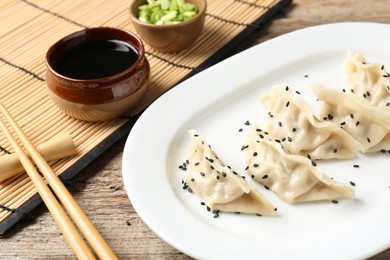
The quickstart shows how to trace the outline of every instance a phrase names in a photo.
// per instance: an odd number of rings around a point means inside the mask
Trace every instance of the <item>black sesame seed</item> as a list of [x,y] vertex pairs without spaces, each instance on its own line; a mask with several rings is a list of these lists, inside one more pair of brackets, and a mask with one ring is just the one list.
[[284,136],[284,139],[283,137],[281,141],[284,142],[285,142],[286,138]]
[[381,68],[381,70],[384,70],[384,65],[382,65]]
[[385,151],[387,150],[383,149],[381,150],[380,151],[380,152],[385,153],[387,152]]
[[222,176],[225,177],[228,175],[224,172],[222,172]]
[[367,98],[366,94],[363,94],[363,97],[366,98]]
[[274,209],[275,213],[277,211],[277,207],[275,207]]
[[285,89],[287,92],[289,89],[289,87],[287,85]]
[[255,168],[259,166],[259,165],[255,163],[254,165],[253,163],[253,167],[255,167]]
[[357,121],[355,125],[356,126],[358,126],[360,123],[360,121]]
[[250,122],[247,120],[245,123],[245,125],[250,125]]
[[332,200],[332,203],[337,204],[338,204],[338,201],[336,200]]
[[244,145],[246,146],[242,146],[241,149],[242,150],[244,150],[250,146],[248,145]]
[[234,176],[235,175],[237,175],[239,174],[235,171],[233,171]]
[[241,128],[237,131],[242,132],[244,130]]
[[333,115],[329,114],[328,115],[328,119],[331,120],[334,118]]
[[334,148],[333,151],[335,153],[337,153],[338,149],[336,148]]
[[356,184],[352,181],[350,181],[351,186],[355,186]]
[[235,212],[235,214],[241,214],[241,212],[237,212],[239,211]]
[[277,139],[273,140],[276,142],[281,143],[281,141]]
[[310,154],[307,154],[307,158],[310,159],[311,159],[311,158]]
[[345,122],[341,122],[340,125],[345,125],[347,123]]
[[352,89],[350,89],[351,93],[354,93],[354,90]]
[[311,160],[311,164],[314,166],[317,166],[316,162],[312,161]]
[[304,75],[305,79],[306,78],[310,77],[308,75]]
[[267,179],[268,177],[268,175],[265,175],[261,178],[263,179]]
[[358,168],[361,167],[357,164],[353,165],[354,168]]
[[189,160],[186,160],[186,164],[189,164]]
[[183,188],[184,190],[188,188],[188,185],[185,183],[184,182]]
[[253,153],[253,157],[257,156],[258,154],[259,153],[255,152]]
[[204,172],[200,172],[200,174],[203,178],[205,175],[205,173]]
[[195,182],[195,179],[193,178],[191,178],[191,182]]
[[298,94],[302,94],[298,91],[294,91],[296,92],[296,94],[300,95]]
[[368,91],[366,92],[367,96],[370,96],[370,92]]
[[268,132],[265,131],[264,134],[267,135],[268,135]]
[[218,180],[221,178],[217,175],[216,178]]
[[367,142],[370,143],[371,141],[369,137],[367,137]]
[[262,215],[260,214],[255,214],[258,216],[262,217]]
[[189,193],[193,193],[192,189],[189,187],[187,188],[189,189],[187,189]]
[[288,135],[287,140],[290,142],[292,142],[292,138],[289,136]]
[[341,90],[345,93],[347,91],[344,89]]
[[294,128],[293,127],[292,132],[296,132],[296,130],[298,129]]
[[199,135],[198,134],[194,134],[194,137],[198,137]]
[[210,211],[212,209],[208,206],[206,207],[207,211]]
[[249,168],[249,166],[246,166],[245,170],[248,170]]
[[289,100],[288,102],[287,100],[286,107],[288,107],[290,103]]
[[255,176],[253,175],[251,175],[252,180]]
[[214,170],[214,168],[211,164],[210,168],[213,170]]
[[264,184],[264,188],[268,190],[269,190],[269,187],[265,185]]
[[218,212],[217,214],[216,212],[213,217],[214,218],[218,218],[219,216]]
[[201,163],[199,162],[197,162],[193,165],[197,166]]
[[259,137],[262,139],[264,139],[264,136],[260,134],[259,133]]
[[205,202],[203,202],[199,203],[203,206],[205,205]]

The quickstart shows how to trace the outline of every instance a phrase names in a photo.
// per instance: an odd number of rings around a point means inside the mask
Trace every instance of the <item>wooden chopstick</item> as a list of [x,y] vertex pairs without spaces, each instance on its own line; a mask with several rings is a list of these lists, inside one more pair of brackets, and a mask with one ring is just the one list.
[[117,259],[117,257],[101,235],[82,210],[69,192],[36,148],[23,132],[6,108],[0,102],[0,112],[4,115],[4,119],[0,117],[0,125],[19,158],[22,164],[40,195],[75,254],[80,259],[94,259],[94,256],[61,206],[41,177],[33,164],[18,143],[8,128],[4,120],[5,119],[13,129],[15,134],[17,135],[31,157],[64,207],[97,255],[101,259]]

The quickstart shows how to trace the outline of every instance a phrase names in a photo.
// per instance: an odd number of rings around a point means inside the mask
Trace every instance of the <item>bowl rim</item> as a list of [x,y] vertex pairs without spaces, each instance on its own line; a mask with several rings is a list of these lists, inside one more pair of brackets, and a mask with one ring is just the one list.
[[[47,51],[45,57],[45,63],[48,71],[49,71],[57,77],[63,80],[70,82],[84,84],[92,86],[99,84],[99,85],[117,80],[119,81],[123,79],[127,75],[132,73],[139,67],[144,63],[145,57],[145,47],[141,38],[131,31],[120,28],[113,27],[107,26],[100,26],[98,27],[92,27],[86,28],[82,30],[76,31],[65,36],[52,44]],[[108,76],[99,78],[87,79],[79,79],[66,76],[58,72],[54,67],[50,59],[54,52],[63,44],[67,41],[73,41],[80,37],[85,37],[87,33],[101,33],[102,31],[117,32],[122,33],[131,37],[136,40],[138,46],[134,46],[133,42],[125,41],[131,45],[137,50],[138,58],[136,62],[132,65],[124,70],[118,73]],[[72,89],[69,85],[65,87]]]
[[172,28],[184,26],[187,24],[193,23],[195,21],[200,17],[204,16],[206,12],[207,8],[207,0],[198,0],[203,3],[201,7],[197,6],[199,9],[198,8],[198,13],[193,17],[183,22],[182,22],[175,24],[164,24],[160,25],[148,23],[140,21],[135,13],[136,8],[141,4],[138,2],[146,2],[146,0],[133,0],[130,6],[130,16],[132,20],[138,24],[146,27],[155,28],[167,29]]

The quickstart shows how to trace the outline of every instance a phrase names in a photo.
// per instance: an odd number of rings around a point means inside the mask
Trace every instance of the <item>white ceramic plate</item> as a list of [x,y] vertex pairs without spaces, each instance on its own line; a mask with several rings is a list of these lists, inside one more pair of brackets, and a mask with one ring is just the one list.
[[[270,192],[257,185],[261,191],[278,209],[276,217],[263,217],[222,213],[217,219],[200,204],[201,199],[182,189],[181,181],[183,172],[177,168],[187,157],[190,145],[187,131],[192,128],[197,129],[217,153],[222,160],[244,175],[244,153],[240,150],[245,138],[246,121],[261,123],[264,110],[258,102],[259,96],[275,84],[286,84],[300,91],[305,99],[315,107],[314,96],[310,89],[310,84],[320,81],[331,87],[346,88],[343,72],[343,62],[349,49],[362,52],[368,61],[381,63],[390,69],[390,25],[363,23],[338,23],[303,29],[276,38],[249,49],[202,72],[177,86],[152,104],[141,116],[132,130],[125,145],[123,160],[123,178],[126,190],[133,206],[142,219],[157,235],[182,252],[198,259],[234,259],[267,258],[310,259],[343,259],[366,258],[390,247],[390,154],[359,155],[358,159],[317,163],[321,170],[338,181],[356,183],[356,200],[342,200],[337,205],[330,202],[289,205]],[[355,168],[355,163],[361,167]],[[240,127],[245,131],[239,132]]]

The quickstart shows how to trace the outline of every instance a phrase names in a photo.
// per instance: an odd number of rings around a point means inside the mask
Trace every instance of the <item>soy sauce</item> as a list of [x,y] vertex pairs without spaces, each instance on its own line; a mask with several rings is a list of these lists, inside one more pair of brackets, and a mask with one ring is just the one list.
[[54,62],[54,69],[64,76],[76,79],[96,79],[111,76],[121,72],[130,67],[138,60],[138,54],[134,47],[124,41],[116,40],[99,40],[78,45],[68,50]]

